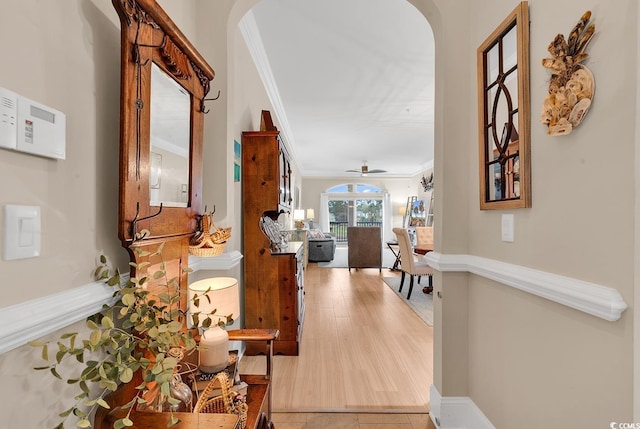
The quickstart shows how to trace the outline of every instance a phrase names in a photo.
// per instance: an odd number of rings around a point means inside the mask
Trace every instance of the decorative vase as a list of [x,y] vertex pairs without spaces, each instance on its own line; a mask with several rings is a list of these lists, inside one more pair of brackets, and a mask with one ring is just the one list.
[[[141,396],[147,403],[137,405],[137,410],[144,412],[192,412],[193,406],[193,395],[191,389],[183,380],[182,375],[187,374],[196,370],[195,366],[184,363],[180,363],[177,367],[170,382],[170,392],[167,398],[161,391],[160,386],[156,383]],[[172,404],[169,400],[171,397],[179,402]]]

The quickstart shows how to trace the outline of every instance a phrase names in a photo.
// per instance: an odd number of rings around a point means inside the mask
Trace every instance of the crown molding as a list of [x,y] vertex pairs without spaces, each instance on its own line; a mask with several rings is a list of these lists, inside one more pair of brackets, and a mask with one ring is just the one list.
[[295,156],[293,135],[289,123],[269,61],[262,40],[255,18],[251,10],[245,14],[239,23],[239,28],[264,85],[267,94],[273,106],[274,114],[278,119],[280,134],[289,152],[293,159],[299,159]]

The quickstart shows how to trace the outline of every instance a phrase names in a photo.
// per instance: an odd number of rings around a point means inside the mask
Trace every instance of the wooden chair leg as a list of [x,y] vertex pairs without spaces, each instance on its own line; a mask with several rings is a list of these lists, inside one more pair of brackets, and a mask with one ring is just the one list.
[[429,285],[423,288],[423,293],[428,294],[433,292],[433,277],[434,276],[430,275],[428,277],[428,283]]
[[403,291],[402,290],[405,278],[405,271],[402,271],[401,276],[401,281],[399,289],[399,292]]
[[414,281],[414,277],[415,276],[411,275],[409,289],[407,297],[407,300],[410,300],[410,297],[412,292]]

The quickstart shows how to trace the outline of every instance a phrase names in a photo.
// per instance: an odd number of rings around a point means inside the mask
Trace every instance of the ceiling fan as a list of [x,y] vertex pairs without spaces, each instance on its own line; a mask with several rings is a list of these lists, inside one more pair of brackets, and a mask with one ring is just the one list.
[[346,170],[346,172],[351,172],[360,173],[362,177],[363,176],[366,176],[370,173],[374,174],[377,173],[383,173],[387,172],[386,170],[378,169],[374,169],[370,170],[366,164],[366,161],[363,161],[363,165],[361,166],[360,170]]

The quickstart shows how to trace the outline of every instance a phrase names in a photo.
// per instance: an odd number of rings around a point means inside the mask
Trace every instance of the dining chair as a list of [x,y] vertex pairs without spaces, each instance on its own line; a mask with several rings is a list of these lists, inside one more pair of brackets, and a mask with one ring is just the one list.
[[413,252],[409,235],[407,230],[403,228],[392,228],[397,238],[401,259],[401,268],[402,272],[399,292],[402,291],[406,273],[410,275],[410,279],[409,290],[406,298],[409,300],[413,289],[415,275],[419,276],[418,280],[418,284],[421,276],[428,276],[429,282],[428,292],[433,290],[432,280],[433,270],[425,261],[417,260]]
[[415,227],[416,245],[429,244],[433,245],[434,242],[433,237],[433,226],[426,226],[424,227]]

